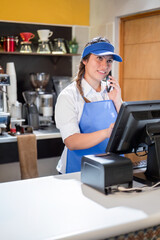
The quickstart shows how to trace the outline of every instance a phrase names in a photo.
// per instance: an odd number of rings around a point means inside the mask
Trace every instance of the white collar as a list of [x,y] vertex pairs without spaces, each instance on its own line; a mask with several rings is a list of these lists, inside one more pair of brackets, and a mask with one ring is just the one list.
[[[95,89],[93,89],[89,83],[83,78],[82,79],[82,83],[81,81],[83,92],[85,97],[88,97],[86,96],[92,92],[96,92]],[[106,83],[103,81],[101,81],[101,89],[100,93],[106,92]]]

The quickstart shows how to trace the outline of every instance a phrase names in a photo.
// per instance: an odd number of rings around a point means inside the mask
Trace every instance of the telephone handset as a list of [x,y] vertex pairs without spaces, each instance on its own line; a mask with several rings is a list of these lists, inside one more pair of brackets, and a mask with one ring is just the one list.
[[108,93],[114,88],[111,86],[110,85],[109,81],[108,83],[109,77],[110,75],[111,77],[111,71],[106,77],[105,82],[106,80],[106,89]]

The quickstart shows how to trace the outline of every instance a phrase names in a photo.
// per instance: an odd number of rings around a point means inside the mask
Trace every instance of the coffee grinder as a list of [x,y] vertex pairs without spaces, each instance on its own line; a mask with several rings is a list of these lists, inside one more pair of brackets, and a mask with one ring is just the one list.
[[22,114],[24,119],[25,119],[26,122],[24,122],[30,126],[32,126],[34,130],[38,130],[39,128],[39,115],[37,107],[34,102],[35,102],[36,96],[37,98],[37,93],[34,91],[24,91],[22,94],[24,98],[25,102],[23,106]]
[[38,110],[39,112],[39,122],[41,127],[48,126],[50,126],[52,123],[53,111],[53,93],[49,93],[45,91],[46,85],[48,84],[50,77],[51,76],[47,73],[41,72],[43,73],[30,73],[30,78],[31,82],[37,93],[37,98],[35,102]]
[[44,93],[39,95],[39,113],[40,125],[43,126],[47,126],[51,125],[52,121],[53,111],[53,95],[49,93]]

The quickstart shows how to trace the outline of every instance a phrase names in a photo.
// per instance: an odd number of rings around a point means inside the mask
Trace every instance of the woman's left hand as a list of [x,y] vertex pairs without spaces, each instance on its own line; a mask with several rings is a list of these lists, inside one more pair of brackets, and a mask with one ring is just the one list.
[[111,91],[108,93],[109,99],[113,101],[117,110],[118,113],[120,108],[120,107],[122,103],[121,94],[121,90],[120,86],[118,82],[113,76],[109,76],[109,78],[108,82],[109,82],[111,87],[112,87]]

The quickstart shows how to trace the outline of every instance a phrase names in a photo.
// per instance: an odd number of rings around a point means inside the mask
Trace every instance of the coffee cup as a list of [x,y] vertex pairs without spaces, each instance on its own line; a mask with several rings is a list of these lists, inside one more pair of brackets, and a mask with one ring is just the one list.
[[53,32],[48,29],[40,29],[42,30],[37,30],[38,35],[40,39],[40,41],[48,41],[48,38],[52,36]]

